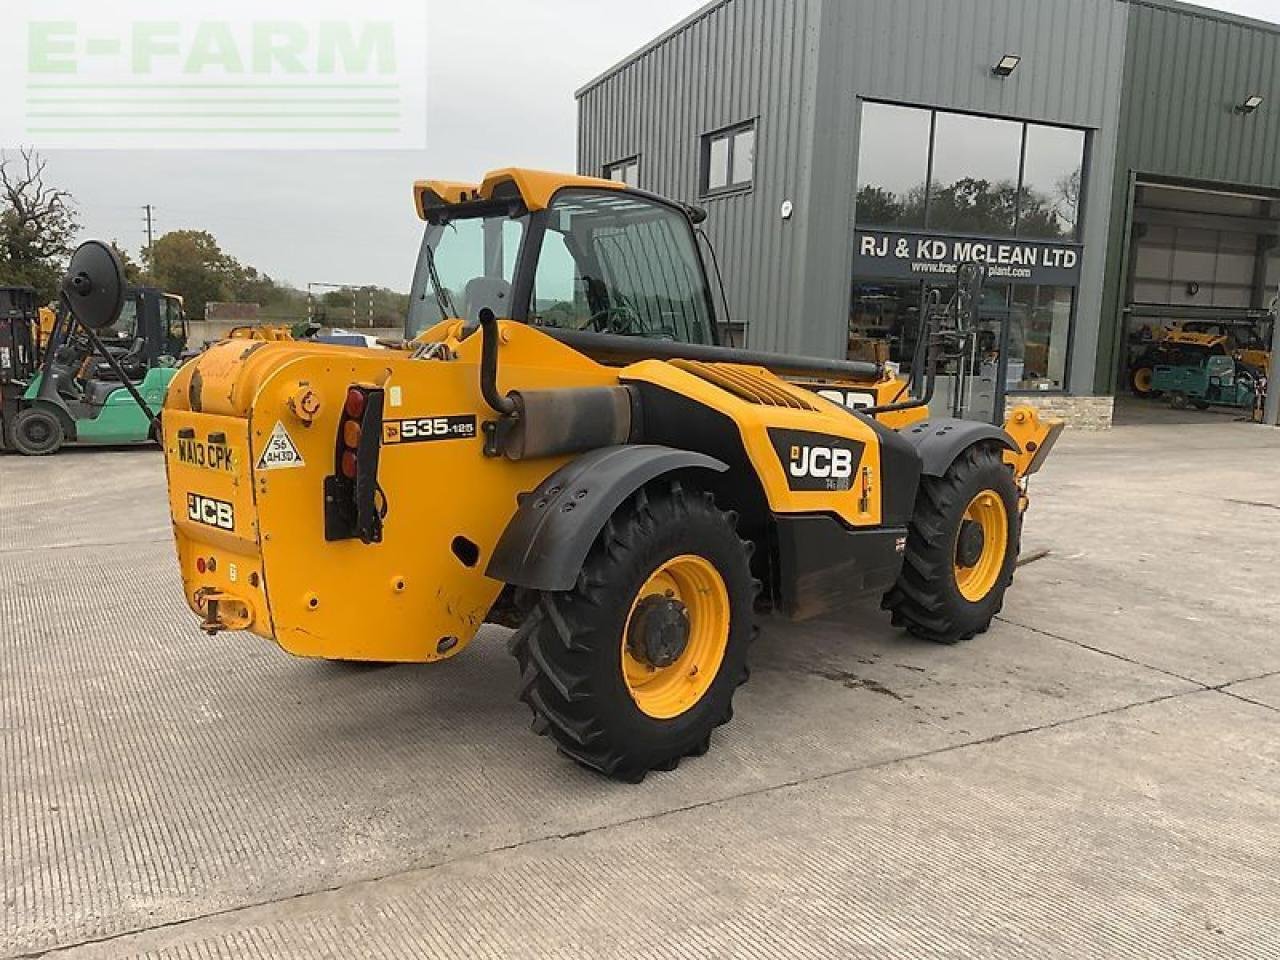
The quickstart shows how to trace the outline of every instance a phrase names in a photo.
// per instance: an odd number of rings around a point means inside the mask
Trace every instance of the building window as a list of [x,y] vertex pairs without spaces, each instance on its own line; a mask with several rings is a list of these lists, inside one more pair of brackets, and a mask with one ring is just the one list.
[[[855,215],[856,226],[927,235],[903,240],[907,247],[931,233],[1003,241],[1007,239],[1076,245],[1081,232],[1080,217],[1087,138],[1083,130],[1015,120],[872,102],[863,102]],[[1076,297],[1074,287],[1026,283],[1008,285],[993,277],[987,284],[980,314],[979,349],[989,357],[1003,323],[1009,323],[1007,386],[1011,392],[1065,390]],[[919,342],[920,306],[930,287],[941,286],[944,302],[950,295],[947,281],[928,274],[926,262],[911,278],[880,276],[878,270],[864,268],[854,277],[850,318],[849,357],[885,356],[909,369]]]
[[936,117],[935,137],[926,216],[928,227],[942,231],[990,236],[1012,236],[1016,233],[1021,151],[1024,125],[1013,121],[940,112]]
[[864,104],[859,153],[859,187],[856,199],[858,221],[873,226],[915,228],[925,227],[925,205],[932,134],[932,113],[928,110],[868,102]]
[[1086,137],[1083,130],[871,102],[863,103],[855,219],[860,225],[1000,237],[1074,241],[1079,237],[1079,219]]
[[1067,287],[1015,285],[1012,289],[1010,322],[1007,388],[1011,391],[1061,390],[1065,388],[1067,353],[1074,302],[1074,289]]
[[[979,311],[978,352],[990,356],[998,355],[999,325],[1007,320],[1009,325],[1007,387],[1010,392],[1060,391],[1066,388],[1067,356],[1075,298],[1073,287],[987,284]],[[908,374],[916,357],[921,331],[921,302],[931,286],[923,281],[868,278],[858,278],[854,281],[849,329],[848,358],[854,360],[892,361]],[[950,292],[943,290],[944,304]]]
[[702,194],[708,195],[742,189],[750,186],[753,180],[756,131],[754,123],[748,123],[707,135],[704,139],[703,156]]
[[1082,191],[1083,158],[1085,147],[1085,133],[1079,130],[1027,124],[1022,180],[1019,203],[1019,236],[1053,240],[1072,240],[1079,236],[1078,224]]
[[639,174],[640,166],[638,156],[607,165],[604,169],[604,178],[616,182],[623,183],[631,187],[639,188]]
[[922,285],[919,281],[881,280],[870,278],[854,284],[847,357],[853,360],[890,361],[900,365],[904,371],[910,372],[920,333]]

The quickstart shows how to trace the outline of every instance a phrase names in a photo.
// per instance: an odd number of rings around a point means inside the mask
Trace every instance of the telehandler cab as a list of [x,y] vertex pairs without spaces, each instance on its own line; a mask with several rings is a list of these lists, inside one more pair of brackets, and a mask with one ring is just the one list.
[[[427,225],[413,308],[419,334],[401,350],[384,351],[284,342],[224,342],[183,367],[168,392],[163,419],[171,508],[186,599],[207,632],[249,629],[299,656],[353,661],[428,662],[459,656],[487,621],[515,627],[510,642],[534,725],[574,760],[628,782],[708,750],[713,729],[730,718],[734,691],[744,681],[757,616],[772,611],[798,619],[835,611],[861,597],[881,598],[896,622],[927,640],[955,644],[987,629],[1013,576],[1028,475],[1039,469],[1060,427],[1015,409],[1007,431],[979,422],[928,419],[923,405],[905,398],[906,384],[875,364],[799,359],[717,346],[715,302],[698,251],[692,209],[610,181],[509,169],[490,174],[481,184],[419,182],[414,199]],[[818,393],[870,395],[872,408],[858,413]]]

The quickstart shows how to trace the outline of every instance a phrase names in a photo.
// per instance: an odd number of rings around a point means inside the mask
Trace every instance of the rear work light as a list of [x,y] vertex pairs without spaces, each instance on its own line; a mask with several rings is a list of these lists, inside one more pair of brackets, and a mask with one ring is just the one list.
[[325,483],[325,535],[328,542],[357,539],[366,544],[381,543],[383,522],[387,512],[386,497],[378,483],[384,397],[383,388],[353,384],[348,390],[343,405],[336,441],[334,475],[327,477]]

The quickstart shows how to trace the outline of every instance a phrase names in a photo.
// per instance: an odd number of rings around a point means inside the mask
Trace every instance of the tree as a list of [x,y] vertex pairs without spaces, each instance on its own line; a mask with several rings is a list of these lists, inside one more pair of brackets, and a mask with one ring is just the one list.
[[929,214],[930,226],[940,229],[981,235],[1000,236],[1012,235],[1015,224],[1019,191],[1018,186],[1011,182],[992,183],[984,179],[965,177],[945,187],[935,185],[930,197]]
[[923,226],[926,186],[922,183],[899,195],[888,189],[873,185],[865,185],[856,195],[856,218],[858,223],[882,226]]
[[163,289],[182,295],[185,299],[188,314],[193,317],[203,317],[206,303],[234,299],[239,286],[246,278],[246,271],[236,260],[223,252],[212,235],[206,231],[179,230],[167,233],[156,240],[144,256],[152,282]]
[[46,161],[32,148],[22,148],[16,158],[0,150],[0,248],[0,284],[34,286],[41,300],[54,300],[79,225],[72,207],[72,198],[69,192],[51,186],[45,182]]

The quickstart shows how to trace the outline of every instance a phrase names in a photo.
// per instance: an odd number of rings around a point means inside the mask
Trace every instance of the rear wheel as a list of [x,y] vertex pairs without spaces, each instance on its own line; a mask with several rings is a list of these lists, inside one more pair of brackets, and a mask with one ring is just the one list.
[[882,605],[893,613],[893,623],[926,640],[946,644],[957,644],[985,631],[1000,610],[1015,567],[1020,529],[1019,496],[1012,470],[1004,463],[1000,449],[982,444],[966,450],[941,478],[923,478],[908,536],[903,569],[894,587],[885,597]]
[[1131,392],[1137,397],[1150,397],[1153,393],[1154,370],[1149,366],[1141,365],[1132,370],[1130,377]]
[[672,770],[684,756],[706,753],[713,729],[731,719],[733,692],[747,677],[747,652],[753,633],[753,605],[756,587],[749,570],[750,547],[736,536],[734,514],[719,511],[711,496],[676,485],[660,493],[641,491],[615,514],[593,546],[573,591],[542,594],[510,642],[521,669],[521,699],[533,710],[535,731],[551,736],[563,752],[583,765],[619,779],[637,783],[650,769]]
[[20,411],[14,419],[10,429],[10,444],[17,451],[28,456],[42,456],[54,453],[62,446],[65,437],[61,421],[52,411],[39,407],[33,407]]

